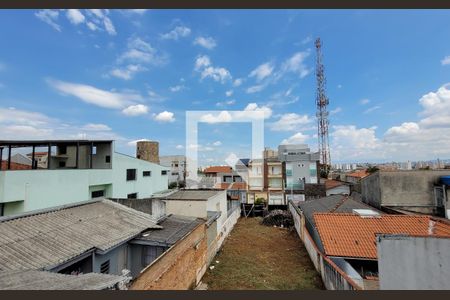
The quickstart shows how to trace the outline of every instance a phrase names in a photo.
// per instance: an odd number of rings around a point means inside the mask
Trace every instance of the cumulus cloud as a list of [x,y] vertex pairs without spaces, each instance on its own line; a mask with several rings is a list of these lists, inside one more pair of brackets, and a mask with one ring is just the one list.
[[238,87],[239,86],[243,83],[244,79],[240,78],[237,79],[236,78],[233,82],[233,86],[235,87]]
[[200,72],[202,81],[205,78],[209,77],[218,82],[224,83],[228,80],[232,79],[230,72],[226,69],[222,67],[217,67],[213,66],[210,59],[207,55],[202,55],[204,56],[198,56],[196,59],[195,63],[195,67],[194,69],[199,72]]
[[162,39],[171,40],[177,40],[182,37],[186,37],[190,35],[191,31],[191,29],[187,27],[183,26],[178,26],[174,28],[174,29],[167,33],[163,34],[160,35]]
[[200,36],[202,37],[198,37],[193,41],[194,45],[198,45],[203,47],[207,49],[211,49],[215,48],[217,44],[215,40],[211,37],[204,37]]
[[120,109],[136,101],[141,101],[142,97],[138,94],[132,93],[122,93],[112,92],[104,90],[88,85],[83,84],[66,82],[52,79],[48,79],[47,81],[50,86],[64,94],[73,96],[81,100],[86,103],[92,104],[101,107],[115,109]]
[[450,56],[445,56],[447,57],[443,57],[445,58],[441,60],[441,64],[444,65],[450,65]]
[[313,121],[308,115],[301,115],[294,113],[286,113],[288,114],[283,114],[278,121],[274,122],[271,126],[271,130],[276,131],[291,131],[298,130]]
[[156,121],[163,122],[175,122],[174,113],[166,111],[164,111],[154,116],[154,118]]
[[247,112],[254,111],[258,112],[259,111],[264,113],[264,118],[270,118],[272,114],[272,110],[270,107],[266,106],[259,106],[255,103],[249,103],[243,110]]
[[302,144],[310,137],[307,135],[305,135],[300,132],[299,132],[295,134],[286,139],[283,139],[281,143],[282,144]]
[[249,77],[256,77],[256,80],[259,81],[271,75],[273,70],[274,70],[274,66],[272,63],[268,62],[265,63],[260,65],[252,71],[249,75]]
[[227,92],[225,93],[227,97],[229,97],[233,95],[233,90],[227,90],[229,91],[225,91]]
[[237,102],[233,99],[231,100],[229,100],[221,102],[217,102],[216,105],[217,106],[222,107],[220,106],[232,105],[236,103]]
[[67,18],[68,18],[71,23],[77,25],[85,22],[85,16],[77,9],[68,9],[66,13]]
[[230,113],[227,111],[223,111],[218,114],[219,115],[214,116],[213,114],[209,113],[208,113],[204,115],[200,118],[200,122],[213,123],[224,122],[228,122],[232,121],[232,117]]
[[215,141],[213,144],[213,146],[221,146],[222,144],[222,142],[220,141]]
[[122,110],[122,113],[127,116],[136,116],[140,115],[147,114],[149,110],[148,106],[142,104],[139,104],[135,105],[131,105],[126,108]]
[[333,115],[338,113],[342,111],[342,108],[340,107],[336,107],[336,108],[330,111],[330,115]]

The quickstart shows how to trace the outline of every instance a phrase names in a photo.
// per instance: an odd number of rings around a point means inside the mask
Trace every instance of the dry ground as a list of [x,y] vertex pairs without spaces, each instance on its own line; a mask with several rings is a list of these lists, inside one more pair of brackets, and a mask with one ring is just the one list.
[[236,225],[220,251],[213,260],[214,270],[208,269],[202,281],[208,285],[208,290],[243,290],[247,289],[278,290],[323,289],[323,284],[295,230],[284,229],[265,226],[260,224],[262,218],[241,218]]

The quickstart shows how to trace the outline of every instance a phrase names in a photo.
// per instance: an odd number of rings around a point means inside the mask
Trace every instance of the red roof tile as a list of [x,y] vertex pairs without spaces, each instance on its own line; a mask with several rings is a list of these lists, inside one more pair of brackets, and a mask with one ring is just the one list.
[[450,224],[433,218],[429,216],[422,216],[416,215],[412,216],[400,215],[381,215],[377,217],[361,217],[360,215],[344,213],[314,213],[314,217],[317,229],[324,248],[325,254],[331,256],[364,258],[369,259],[377,259],[376,234],[399,234],[429,236],[450,237]]
[[363,178],[371,174],[369,173],[365,170],[361,170],[359,171],[353,172],[345,175],[348,177],[352,177]]
[[228,166],[211,166],[213,167],[209,167],[204,170],[204,173],[232,173],[232,168]]
[[[31,165],[28,165],[12,162],[10,164],[10,170],[27,170],[31,169]],[[2,160],[1,163],[1,170],[7,170],[8,166],[8,165],[7,161]]]
[[343,185],[344,185],[344,183],[340,181],[334,180],[326,180],[325,183],[325,187],[327,190],[330,189]]

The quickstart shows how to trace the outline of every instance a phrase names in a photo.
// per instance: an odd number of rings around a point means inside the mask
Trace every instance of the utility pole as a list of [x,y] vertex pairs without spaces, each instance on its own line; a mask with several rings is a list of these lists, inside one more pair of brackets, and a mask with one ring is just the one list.
[[322,54],[321,49],[321,41],[318,37],[315,42],[317,58],[316,63],[316,79],[317,81],[316,98],[317,111],[316,114],[318,125],[318,144],[319,152],[323,170],[328,174],[329,168],[330,163],[331,165],[330,157],[328,127],[329,124],[328,117],[329,114],[327,108],[329,101],[325,93],[325,87],[326,79],[324,74],[324,70]]

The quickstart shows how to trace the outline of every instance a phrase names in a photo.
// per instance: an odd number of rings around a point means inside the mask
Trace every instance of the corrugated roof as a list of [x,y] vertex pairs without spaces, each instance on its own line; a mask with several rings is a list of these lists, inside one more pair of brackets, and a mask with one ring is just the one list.
[[113,287],[120,282],[125,281],[126,277],[106,274],[90,273],[75,275],[69,275],[44,271],[30,270],[21,270],[19,271],[8,271],[0,272],[0,290],[101,290]]
[[327,190],[330,189],[346,184],[344,182],[335,180],[328,180],[328,178],[325,182],[325,187]]
[[205,168],[203,172],[206,173],[232,173],[232,168],[228,166],[210,166],[212,167]]
[[40,212],[36,214],[28,214],[0,221],[0,271],[9,270],[40,269],[51,269],[71,259],[92,249],[102,251],[106,251],[115,246],[136,236],[149,228],[160,228],[153,218],[149,215],[108,200],[102,200],[78,206]]
[[139,236],[139,239],[165,245],[170,246],[176,243],[195,229],[199,224],[206,222],[201,219],[193,217],[171,215],[158,224],[162,226],[162,229],[155,229],[144,233]]
[[372,208],[361,202],[355,200],[351,197],[347,197],[343,195],[330,195],[332,196],[323,197],[321,198],[298,203],[299,208],[302,210],[305,217],[311,224],[311,225],[315,226],[313,214],[317,212],[339,212],[346,213],[344,212],[352,213],[353,209],[363,209]]
[[376,234],[393,234],[420,235],[450,237],[450,225],[427,216],[386,215],[381,215],[378,217],[362,217],[356,214],[336,213],[315,213],[314,217],[317,229],[326,254],[330,256],[349,257],[371,259],[377,259]]
[[205,201],[212,197],[213,197],[222,192],[224,192],[221,190],[181,190],[161,198],[159,199],[164,200],[200,200]]

